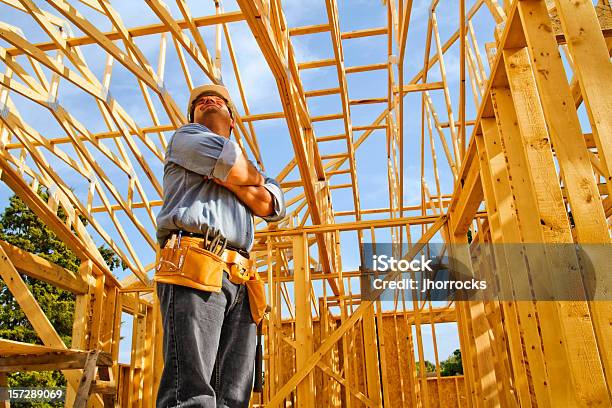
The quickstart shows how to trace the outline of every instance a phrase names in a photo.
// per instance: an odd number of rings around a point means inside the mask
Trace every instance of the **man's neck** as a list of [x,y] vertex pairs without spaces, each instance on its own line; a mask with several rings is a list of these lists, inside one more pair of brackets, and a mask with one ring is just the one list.
[[224,126],[217,124],[207,124],[199,122],[195,122],[205,127],[211,131],[211,132],[223,137],[228,138],[230,137],[230,133],[228,129]]

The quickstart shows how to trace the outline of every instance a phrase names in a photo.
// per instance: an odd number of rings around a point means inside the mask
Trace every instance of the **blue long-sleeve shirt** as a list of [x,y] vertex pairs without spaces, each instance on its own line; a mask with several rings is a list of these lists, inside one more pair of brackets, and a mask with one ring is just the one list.
[[[241,152],[236,142],[213,133],[203,125],[191,123],[183,126],[177,130],[169,141],[164,163],[163,192],[163,205],[157,217],[157,239],[161,245],[173,230],[182,230],[195,233],[204,233],[209,226],[219,231],[227,239],[229,245],[248,251],[252,248],[254,235],[253,212],[237,198],[233,192],[205,177],[214,177],[224,181]],[[264,186],[272,195],[274,202],[274,213],[263,219],[269,222],[280,221],[285,215],[285,203],[282,190],[276,180],[264,176],[265,180]]]

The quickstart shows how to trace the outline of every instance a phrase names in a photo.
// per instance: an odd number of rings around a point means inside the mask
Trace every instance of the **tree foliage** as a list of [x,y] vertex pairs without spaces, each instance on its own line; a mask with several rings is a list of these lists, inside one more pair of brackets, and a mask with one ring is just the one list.
[[[447,359],[440,362],[440,375],[443,377],[448,376],[463,375],[463,369],[460,349],[456,349]],[[435,373],[436,369],[435,364],[434,364],[427,360],[424,361],[425,369],[426,373]],[[417,374],[420,374],[420,364],[417,360],[416,365],[416,370]]]
[[461,353],[460,349],[456,349],[449,357],[449,358],[441,362],[440,366],[441,370],[441,376],[448,376],[463,375],[463,369],[462,362]]
[[[77,273],[81,261],[76,256],[25,204],[18,196],[14,195],[9,199],[9,204],[0,215],[0,239],[24,250],[30,252],[71,271]],[[75,297],[71,292],[63,290],[45,282],[20,274],[51,323],[67,347],[71,347],[71,342]],[[0,278],[0,338],[30,343],[43,344],[4,282]],[[59,370],[52,372],[19,372],[8,375],[8,386],[13,387],[66,387],[66,380]],[[124,265],[111,249],[100,246],[99,250],[111,270]],[[42,407],[63,406],[48,403],[28,403],[28,406]],[[65,220],[67,215],[60,206],[57,214],[60,219]],[[42,189],[39,193],[45,201],[49,195]],[[21,403],[13,403],[14,407],[26,406]]]
[[[427,360],[424,361],[425,371],[427,373],[432,373],[436,371],[435,369],[435,365],[429,361]],[[417,374],[420,374],[420,368],[421,370],[420,362],[417,361],[416,364],[416,368]]]

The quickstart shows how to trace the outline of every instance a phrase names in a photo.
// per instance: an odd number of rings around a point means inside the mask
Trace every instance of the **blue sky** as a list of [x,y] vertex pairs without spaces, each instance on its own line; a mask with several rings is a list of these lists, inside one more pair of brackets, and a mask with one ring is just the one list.
[[[251,114],[282,111],[275,81],[246,23],[238,22],[229,25]],[[384,131],[378,130],[356,151],[361,205],[363,209],[388,207],[387,166]],[[420,94],[410,94],[404,98],[405,136],[404,203],[411,206],[420,202]],[[285,119],[255,122],[255,128],[267,174],[274,176],[294,157]],[[380,0],[339,0],[340,30],[344,32],[387,25],[387,10]],[[120,64],[114,63],[110,92],[140,127],[152,126],[152,122],[133,76]],[[93,99],[64,79],[60,85],[59,102],[93,133],[107,130]],[[415,0],[405,56],[405,77],[407,82],[422,67],[429,1]],[[346,67],[387,62],[387,37],[380,36],[342,41]],[[282,2],[289,28],[326,22],[327,17],[324,0],[287,0]],[[64,133],[49,112],[12,92],[11,97],[25,121],[45,137],[61,137]],[[384,97],[388,91],[386,70],[347,75],[349,99]],[[301,62],[333,58],[332,44],[328,32],[292,38],[297,60]],[[185,108],[188,92],[172,42],[168,41],[168,56],[165,69],[164,86],[180,107]],[[141,1],[112,2],[128,27],[159,23],[158,17]],[[1,20],[21,28],[31,43],[49,40],[30,16],[0,4]],[[86,202],[89,185],[85,178],[45,151],[51,167],[67,183],[82,202]],[[338,86],[335,66],[302,71],[301,79],[306,91]],[[458,8],[455,1],[440,1],[437,13],[441,39],[443,44],[458,28]],[[458,116],[459,49],[456,44],[444,55],[456,121]],[[483,7],[474,19],[481,55],[486,59],[485,43],[493,41],[493,20]],[[98,151],[90,147],[93,156],[125,198],[127,189],[127,176]],[[442,360],[458,347],[455,324],[437,325],[439,355]],[[358,268],[357,233],[342,233],[343,266],[346,271]],[[339,95],[308,99],[311,116],[341,112]],[[241,104],[225,41],[223,40],[222,71],[224,80],[241,112],[245,110]],[[369,125],[383,109],[383,105],[354,106],[351,111],[353,126]],[[100,80],[104,71],[105,56],[97,46],[85,46],[81,49],[94,75]],[[160,35],[136,38],[136,43],[155,69],[157,64]],[[439,141],[435,139],[443,193],[452,193],[452,179]],[[333,206],[336,211],[353,209],[352,195],[349,189],[332,191]],[[75,1],[75,7],[102,31],[111,30],[110,21]],[[314,123],[315,134],[321,136],[343,133],[342,120]],[[162,175],[162,163],[135,137],[134,142],[159,180]],[[141,239],[134,239],[133,244],[144,266],[154,261],[154,251]],[[109,217],[97,212],[96,219],[122,250],[126,250]],[[212,2],[189,1],[193,16],[215,14]],[[442,122],[447,122],[442,91],[432,91],[431,96]],[[322,155],[346,151],[345,142],[333,142],[318,145]],[[426,135],[426,180],[433,195],[435,187],[428,143]],[[147,180],[142,169],[136,169],[148,199],[158,199],[159,195]],[[121,211],[116,214],[129,236],[138,237],[138,231]],[[206,26],[200,30],[210,51],[214,49],[214,28]],[[196,85],[209,82],[192,61],[189,65]],[[133,212],[153,236],[154,228],[143,209]],[[471,92],[468,87],[466,119],[473,119],[476,114]],[[6,185],[0,183],[0,205],[4,206],[12,193]],[[152,97],[161,123],[166,124],[168,120],[158,98]],[[425,358],[434,361],[430,338],[425,328]],[[121,346],[121,361],[129,361],[129,340]],[[438,67],[434,64],[429,75],[429,82],[441,80]],[[332,185],[349,182],[349,175],[333,176]],[[128,340],[131,336],[131,323],[127,319],[121,334]],[[377,232],[377,242],[389,240],[389,230]],[[73,158],[77,155],[70,145],[61,145],[62,149]],[[238,10],[234,1],[224,2],[225,11]],[[111,152],[120,153],[110,139],[103,142]],[[99,245],[104,241],[90,225],[89,230]],[[299,175],[295,169],[285,180],[297,180]],[[29,72],[33,71],[21,56],[18,61]],[[57,14],[49,5],[36,1],[45,10]],[[337,217],[337,222],[352,221],[354,217]],[[180,14],[175,5],[169,4],[174,17]],[[420,228],[412,228],[414,241],[420,234]],[[384,215],[368,215],[364,219],[384,218]],[[132,163],[136,163],[133,153],[127,153]],[[93,206],[102,205],[97,195]],[[319,284],[315,289],[319,296],[322,290]],[[160,147],[155,135],[150,138]],[[119,278],[128,274],[117,271]],[[433,41],[431,55],[436,52]],[[33,162],[28,158],[25,162],[32,166]],[[75,28],[73,35],[82,35]],[[394,43],[394,55],[399,54]],[[3,40],[0,46],[9,47]],[[474,1],[467,1],[467,9]],[[109,189],[103,189],[110,198]]]

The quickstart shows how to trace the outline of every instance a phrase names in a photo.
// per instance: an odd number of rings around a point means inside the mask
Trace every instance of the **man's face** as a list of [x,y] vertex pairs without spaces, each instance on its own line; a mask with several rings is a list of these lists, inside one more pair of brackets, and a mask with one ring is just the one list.
[[225,100],[221,97],[215,94],[202,94],[193,103],[193,121],[200,124],[204,119],[205,121],[209,115],[215,117],[219,120],[231,122],[232,120],[230,112]]

